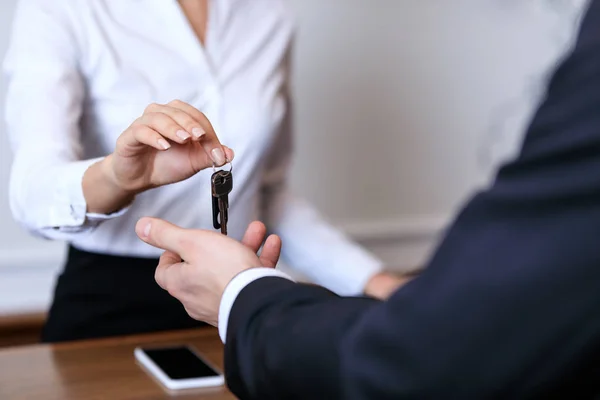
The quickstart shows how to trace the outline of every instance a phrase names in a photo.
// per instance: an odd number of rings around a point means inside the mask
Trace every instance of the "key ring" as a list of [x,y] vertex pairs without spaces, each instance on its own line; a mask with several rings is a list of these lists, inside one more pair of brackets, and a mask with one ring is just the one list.
[[[226,161],[226,163],[222,166],[229,164],[230,167],[228,172],[231,173],[232,173],[233,167],[233,165],[231,161]],[[217,171],[214,163],[214,161],[212,165],[213,173],[215,173]]]

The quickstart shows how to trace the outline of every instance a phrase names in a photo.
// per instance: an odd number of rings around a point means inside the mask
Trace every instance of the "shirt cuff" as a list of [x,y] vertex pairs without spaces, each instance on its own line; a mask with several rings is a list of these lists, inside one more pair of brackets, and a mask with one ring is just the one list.
[[60,205],[52,209],[52,225],[60,230],[65,230],[67,231],[85,226],[94,226],[102,221],[118,217],[124,214],[129,208],[129,206],[110,214],[87,213],[87,205],[83,191],[82,183],[84,174],[90,166],[102,160],[102,158],[96,158],[72,163],[59,167],[56,176],[60,177],[59,183],[56,194],[57,198],[55,204]]
[[226,287],[221,299],[218,317],[218,328],[220,337],[223,343],[225,343],[226,339],[228,323],[230,312],[237,297],[242,290],[248,285],[256,280],[265,277],[279,277],[294,281],[290,276],[278,270],[271,268],[251,268],[235,276]]

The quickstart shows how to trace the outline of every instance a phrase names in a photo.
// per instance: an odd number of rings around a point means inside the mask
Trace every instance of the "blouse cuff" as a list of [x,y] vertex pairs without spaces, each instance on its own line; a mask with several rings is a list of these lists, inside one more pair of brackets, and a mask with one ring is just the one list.
[[55,193],[56,201],[52,203],[58,206],[51,208],[51,226],[59,230],[68,230],[94,226],[103,221],[119,217],[128,211],[129,206],[109,214],[87,213],[87,204],[84,196],[82,184],[84,174],[90,166],[102,160],[102,158],[97,158],[83,161],[79,161],[58,167],[55,175],[58,180],[58,185]]

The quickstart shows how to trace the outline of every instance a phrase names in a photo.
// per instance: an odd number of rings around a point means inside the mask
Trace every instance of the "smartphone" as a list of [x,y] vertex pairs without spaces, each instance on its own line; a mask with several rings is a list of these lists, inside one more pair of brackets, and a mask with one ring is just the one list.
[[148,348],[137,347],[134,351],[134,355],[137,361],[155,378],[164,386],[170,390],[175,390],[212,387],[224,385],[224,376],[210,363],[202,357],[191,346],[172,346],[174,347]]

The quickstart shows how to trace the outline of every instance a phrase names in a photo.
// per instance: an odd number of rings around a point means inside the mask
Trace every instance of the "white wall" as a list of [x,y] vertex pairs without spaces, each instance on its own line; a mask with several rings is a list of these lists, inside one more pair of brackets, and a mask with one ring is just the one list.
[[[292,4],[298,13],[299,29],[296,58],[297,134],[297,160],[293,176],[295,188],[315,202],[324,213],[396,268],[422,263],[434,243],[435,235],[474,187],[485,181],[499,154],[507,153],[515,145],[514,134],[523,128],[532,109],[532,78],[558,49],[557,29],[559,10],[548,9],[550,1],[494,0],[293,0]],[[63,244],[34,240],[12,221],[6,196],[10,157],[4,127],[0,126],[0,312],[44,308],[48,302],[53,276],[60,266],[63,254]],[[9,25],[16,0],[2,0],[0,4],[0,56],[5,53]],[[3,108],[5,82],[0,78],[0,112]]]
[[407,267],[423,261],[431,248],[434,236],[475,188],[487,182],[494,167],[518,148],[517,139],[525,128],[539,98],[538,86],[541,71],[554,60],[565,41],[575,3],[546,0],[326,0],[293,0],[299,21],[296,80],[298,118],[296,186],[356,238],[369,245],[394,267]]

